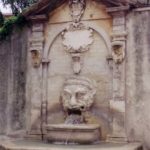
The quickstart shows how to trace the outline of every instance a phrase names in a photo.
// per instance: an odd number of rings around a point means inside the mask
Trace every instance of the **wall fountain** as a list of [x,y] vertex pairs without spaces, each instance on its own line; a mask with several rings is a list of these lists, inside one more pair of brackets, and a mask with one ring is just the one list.
[[94,102],[96,93],[96,83],[87,78],[80,75],[82,68],[82,54],[89,50],[90,46],[93,42],[93,31],[91,28],[87,27],[82,23],[80,21],[85,9],[85,1],[73,0],[75,1],[69,1],[70,11],[71,9],[71,14],[73,22],[61,33],[63,41],[64,48],[68,54],[70,53],[72,60],[74,76],[68,78],[64,83],[60,96],[60,105],[62,106],[65,113],[65,120],[63,124],[47,124],[43,127],[45,132],[43,137],[49,142],[79,143],[86,144],[94,143],[99,141],[101,136],[100,125],[98,124],[89,124],[87,118],[86,120],[86,115]]
[[65,116],[65,120],[64,124],[49,124],[45,126],[45,130],[46,132],[44,137],[47,141],[52,142],[74,143],[83,144],[88,144],[100,141],[100,128],[99,124],[90,124],[88,123],[88,119],[86,119],[86,115],[88,111],[94,102],[94,100],[96,92],[96,88],[92,81],[84,77],[76,76],[70,78],[65,81],[61,95],[61,97],[60,101],[64,109],[66,115]]

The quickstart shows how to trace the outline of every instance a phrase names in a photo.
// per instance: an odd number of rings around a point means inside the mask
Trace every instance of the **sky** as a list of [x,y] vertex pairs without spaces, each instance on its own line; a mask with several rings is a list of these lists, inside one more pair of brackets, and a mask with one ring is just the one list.
[[2,3],[0,1],[0,9],[2,13],[11,13],[11,9],[8,7],[4,7]]

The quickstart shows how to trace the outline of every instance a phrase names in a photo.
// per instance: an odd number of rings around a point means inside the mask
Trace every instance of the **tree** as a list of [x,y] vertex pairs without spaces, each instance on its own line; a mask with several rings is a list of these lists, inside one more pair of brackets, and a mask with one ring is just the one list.
[[39,0],[0,0],[2,1],[4,5],[10,5],[11,8],[14,15],[16,15],[21,12],[22,12],[22,10],[34,3],[38,1]]

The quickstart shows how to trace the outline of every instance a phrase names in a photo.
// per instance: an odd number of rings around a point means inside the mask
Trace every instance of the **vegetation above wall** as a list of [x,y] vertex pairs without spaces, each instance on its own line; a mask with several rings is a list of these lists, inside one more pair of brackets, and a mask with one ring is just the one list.
[[24,9],[28,7],[34,3],[38,1],[39,0],[0,0],[3,4],[5,6],[9,5],[11,9],[14,16],[10,17],[6,19],[4,17],[2,13],[0,11],[0,41],[5,40],[13,31],[14,26],[17,26],[17,28],[21,29],[27,22],[25,18],[25,17],[20,14]]
[[33,4],[34,3],[38,1],[39,0],[0,0],[3,4],[5,6],[10,6],[11,9],[13,14],[16,15],[20,13],[26,8]]
[[0,14],[0,27],[2,27],[4,23],[4,17],[1,11]]
[[9,18],[2,22],[4,23],[1,24],[0,31],[0,41],[4,40],[9,36],[10,36],[13,31],[13,29],[16,25],[18,29],[22,29],[27,23],[26,18],[21,15],[17,15],[19,16],[13,16]]

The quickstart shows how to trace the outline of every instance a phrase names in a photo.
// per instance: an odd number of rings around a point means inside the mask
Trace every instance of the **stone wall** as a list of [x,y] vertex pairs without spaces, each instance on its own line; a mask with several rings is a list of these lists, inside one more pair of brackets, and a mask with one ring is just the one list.
[[6,42],[4,42],[0,44],[0,134],[4,134],[6,130],[6,125],[7,121],[5,115],[6,117],[6,108],[8,100],[7,96],[8,84],[8,71],[9,61],[9,57],[8,53],[10,52],[10,43]]
[[144,11],[136,10],[134,11],[128,15],[127,19],[128,21],[127,25],[129,36],[128,34],[127,45],[127,54],[126,59],[127,63],[126,68],[126,98],[127,102],[126,104],[127,112],[126,110],[127,130],[128,136],[130,141],[141,141],[149,145],[150,147],[150,117],[149,113],[150,107],[150,34],[149,30],[150,24],[150,11]]
[[[149,113],[150,107],[150,51],[150,34],[149,30],[150,24],[150,11],[142,11],[138,10],[134,10],[127,15],[127,27],[128,35],[127,40],[126,63],[126,127],[129,141],[141,141],[145,143],[145,147],[150,149],[150,136],[149,132],[150,128],[150,117]],[[26,85],[26,78],[27,66],[27,40],[28,40],[27,36],[28,32],[26,28],[21,32],[17,31],[6,41],[0,43],[0,135],[7,134],[11,134],[17,131],[24,131],[26,122],[25,119],[25,107],[28,100],[26,97],[26,92],[25,87],[30,85]],[[58,22],[52,22],[54,21],[58,21],[51,18],[51,22],[48,23],[51,24],[50,28],[55,25],[55,30],[58,25]],[[97,25],[101,25],[105,26],[102,21]],[[36,71],[32,76],[36,78],[34,75],[36,75]],[[85,18],[89,20],[91,18]],[[35,99],[35,100],[37,104],[37,99]],[[46,38],[49,40],[51,38]],[[110,32],[110,29],[107,30]],[[57,19],[57,17],[54,18]],[[32,68],[32,66],[29,67]],[[27,89],[30,90],[30,88]]]
[[25,98],[25,82],[26,74],[25,76],[26,70],[26,61],[27,39],[26,37],[27,33],[25,28],[24,31],[15,31],[13,35],[4,42],[0,42],[0,134],[11,134],[12,131],[22,130],[24,127],[25,122],[24,124]]

